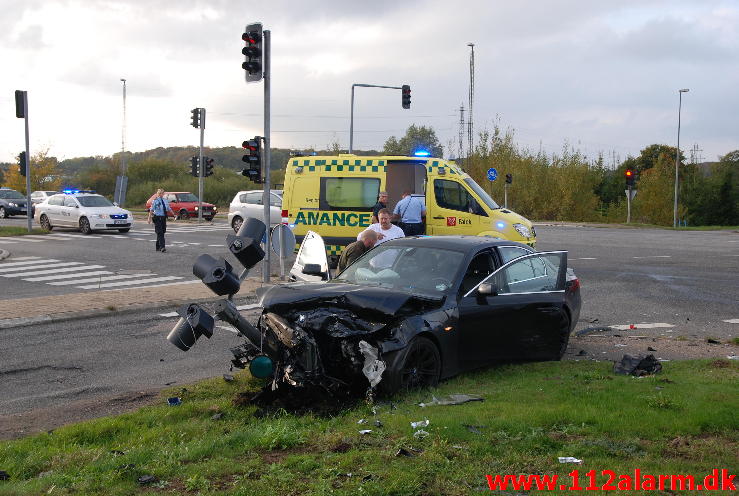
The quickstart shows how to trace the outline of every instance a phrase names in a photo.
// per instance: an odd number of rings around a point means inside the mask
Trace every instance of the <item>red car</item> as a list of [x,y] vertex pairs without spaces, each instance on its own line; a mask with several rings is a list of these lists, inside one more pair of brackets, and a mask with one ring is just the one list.
[[[164,192],[164,198],[167,199],[172,210],[178,219],[185,219],[198,216],[198,200],[197,196],[189,192]],[[203,218],[208,221],[212,221],[217,212],[217,207],[211,203],[202,202],[203,212]],[[151,208],[151,204],[157,195],[153,194],[149,199],[146,204],[147,211]]]

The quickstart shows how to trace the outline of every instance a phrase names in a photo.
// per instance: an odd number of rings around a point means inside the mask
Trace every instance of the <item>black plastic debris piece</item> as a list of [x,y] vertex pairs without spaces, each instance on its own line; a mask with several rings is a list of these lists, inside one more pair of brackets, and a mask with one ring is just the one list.
[[183,403],[182,402],[181,398],[177,397],[171,397],[167,399],[167,404],[170,406],[179,406]]
[[10,480],[10,476],[7,472],[0,470],[0,481],[3,481]]
[[583,356],[587,355],[587,352],[583,349],[581,349],[577,354],[577,356]]
[[614,363],[614,374],[625,375],[644,376],[659,373],[662,369],[661,363],[651,354],[645,357],[641,355],[634,356],[627,354],[625,354],[620,361]]
[[438,405],[443,406],[454,405],[458,405],[470,402],[480,401],[481,403],[485,399],[479,396],[464,394],[451,394],[444,397],[438,398],[432,396],[432,401],[421,403],[418,405],[422,407]]
[[211,416],[211,420],[217,421],[218,420],[222,419],[224,416],[224,414],[222,413],[217,413]]
[[615,330],[609,326],[594,326],[592,327],[588,327],[575,332],[575,336],[581,336],[600,331],[607,332]]
[[418,456],[409,450],[403,447],[399,448],[395,455],[397,457],[413,457]]
[[365,483],[371,481],[376,477],[370,473],[362,478],[362,483]]
[[706,341],[709,344],[721,344],[721,342],[715,339],[711,338],[707,338]]
[[485,428],[487,426],[479,425],[475,425],[463,424],[464,427],[469,431],[475,434],[482,434],[481,429]]
[[122,456],[126,454],[126,453],[120,450],[111,450],[110,453],[117,456]]
[[158,481],[159,480],[155,477],[151,475],[143,475],[138,478],[137,481],[140,485],[145,485],[154,483]]
[[383,425],[381,421],[379,420],[375,420],[374,423],[375,426],[378,427],[383,427]]
[[229,374],[223,374],[223,377],[224,381],[228,382],[232,382],[235,380],[233,375]]
[[650,346],[648,346],[647,350],[650,351],[657,351],[656,349]]

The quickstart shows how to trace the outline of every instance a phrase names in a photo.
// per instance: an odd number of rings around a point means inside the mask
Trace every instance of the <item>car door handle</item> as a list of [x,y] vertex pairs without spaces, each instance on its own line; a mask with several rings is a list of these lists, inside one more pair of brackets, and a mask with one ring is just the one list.
[[446,217],[440,216],[434,216],[433,219],[443,220]]

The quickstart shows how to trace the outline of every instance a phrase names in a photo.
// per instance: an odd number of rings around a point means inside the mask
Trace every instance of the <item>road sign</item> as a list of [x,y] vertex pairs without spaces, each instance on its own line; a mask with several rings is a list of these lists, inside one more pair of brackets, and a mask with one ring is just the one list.
[[497,178],[497,170],[494,168],[489,168],[487,172],[487,178],[491,181],[495,181]]
[[271,245],[274,252],[279,256],[280,264],[280,276],[282,280],[285,280],[285,275],[284,262],[288,255],[293,253],[296,242],[295,236],[291,229],[285,224],[278,224],[271,230]]
[[[636,195],[637,191],[636,189],[632,189],[628,190],[628,189],[624,191],[626,195],[629,200],[633,200]],[[630,194],[630,198],[629,196]]]

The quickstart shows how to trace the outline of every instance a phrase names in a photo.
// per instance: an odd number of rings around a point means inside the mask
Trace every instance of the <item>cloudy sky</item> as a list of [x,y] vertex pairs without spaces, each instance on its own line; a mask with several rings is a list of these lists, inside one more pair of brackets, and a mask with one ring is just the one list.
[[495,121],[516,130],[517,142],[534,150],[559,151],[566,142],[591,157],[601,152],[623,158],[652,143],[676,144],[679,88],[691,89],[683,95],[681,147],[686,152],[696,143],[706,161],[739,147],[739,0],[656,1],[527,0],[409,1],[300,0],[2,0],[3,14],[0,18],[0,58],[4,69],[0,84],[0,161],[14,161],[24,142],[23,120],[15,118],[13,90],[28,90],[32,153],[47,148],[58,158],[113,154],[121,149],[122,77],[127,79],[127,150],[139,151],[161,146],[198,145],[199,133],[189,125],[191,107],[207,108],[206,146],[238,146],[245,139],[263,132],[263,84],[244,83],[241,33],[248,22],[261,21],[272,34],[272,142],[275,147],[324,148],[333,142],[348,147],[351,83],[412,86],[412,109],[402,110],[399,90],[357,89],[354,148],[380,148],[389,135],[399,136],[412,123],[433,126],[446,149],[451,141],[456,155],[460,105],[467,107],[470,41],[475,43],[474,129],[490,128]]

